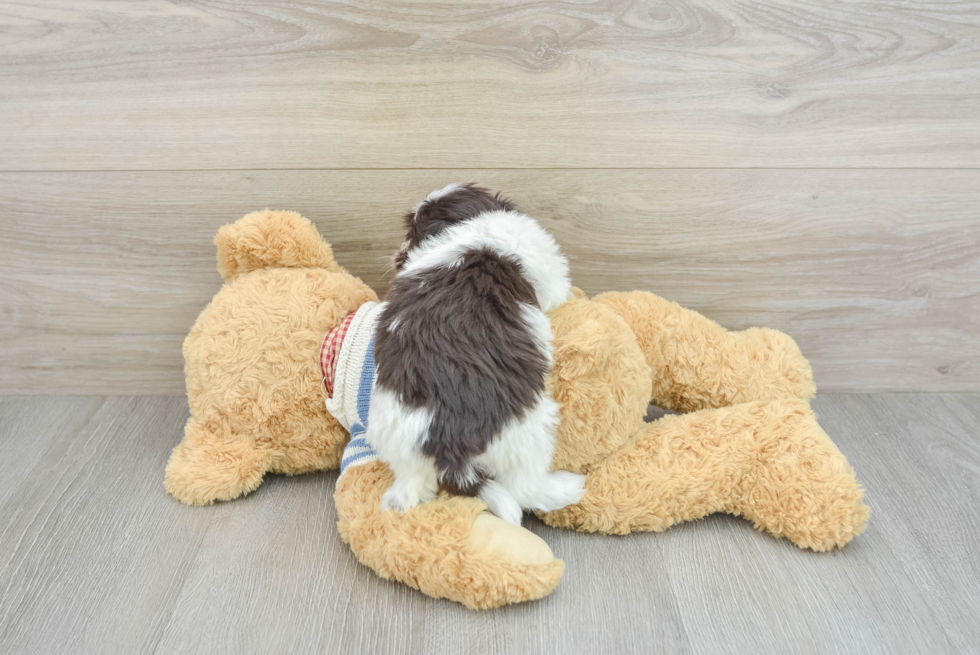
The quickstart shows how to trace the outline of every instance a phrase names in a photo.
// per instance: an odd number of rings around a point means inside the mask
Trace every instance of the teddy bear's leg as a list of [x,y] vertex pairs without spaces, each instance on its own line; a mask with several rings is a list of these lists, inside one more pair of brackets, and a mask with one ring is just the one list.
[[848,462],[817,423],[805,400],[783,400],[746,403],[730,407],[665,417],[649,425],[588,473],[585,498],[578,504],[542,516],[547,524],[586,531],[624,534],[633,531],[663,531],[676,523],[699,518],[714,512],[728,512],[750,519],[756,528],[790,540],[798,546],[821,551],[843,546],[864,528],[870,509],[862,503],[863,493]]
[[556,559],[545,542],[529,531],[487,513],[483,502],[472,498],[441,496],[434,500],[401,513],[390,510],[379,512],[381,496],[394,480],[386,465],[377,460],[362,464],[349,466],[339,477],[335,494],[339,531],[360,561],[384,578],[400,581],[433,597],[451,599],[474,609],[484,609],[544,597],[556,587],[564,570],[564,562]]
[[775,330],[754,327],[741,332],[730,332],[700,314],[647,292],[635,291],[623,293],[605,293],[593,299],[607,306],[623,318],[633,331],[652,371],[651,399],[655,404],[680,411],[690,411],[751,401],[814,397],[815,390],[810,366],[791,337]]
[[216,435],[192,417],[186,423],[184,439],[173,450],[165,470],[165,487],[168,493],[187,505],[208,505],[220,500],[230,500],[250,492],[258,487],[269,464],[270,456],[267,452],[254,448],[245,441],[235,439],[230,435]]

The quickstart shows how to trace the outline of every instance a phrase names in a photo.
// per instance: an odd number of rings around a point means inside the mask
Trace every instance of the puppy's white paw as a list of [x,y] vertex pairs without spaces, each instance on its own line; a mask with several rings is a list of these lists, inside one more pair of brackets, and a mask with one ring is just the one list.
[[565,471],[557,471],[549,474],[539,505],[536,509],[547,512],[554,511],[579,502],[585,494],[585,488],[586,476]]
[[379,513],[382,513],[389,509],[392,509],[398,512],[404,512],[407,508],[402,497],[394,488],[391,488],[383,494],[379,507]]
[[422,485],[401,485],[396,483],[386,491],[382,497],[378,512],[383,512],[389,509],[395,510],[397,512],[404,512],[414,507],[434,499],[436,493],[427,493]]

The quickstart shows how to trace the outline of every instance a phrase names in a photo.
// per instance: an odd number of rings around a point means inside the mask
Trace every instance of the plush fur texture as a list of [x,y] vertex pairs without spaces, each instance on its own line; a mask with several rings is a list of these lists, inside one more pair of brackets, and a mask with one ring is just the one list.
[[[384,578],[400,581],[431,596],[456,600],[473,609],[484,609],[544,597],[559,583],[565,564],[554,557],[540,539],[528,531],[497,519],[503,526],[494,525],[477,539],[472,537],[481,516],[489,517],[482,502],[472,498],[445,496],[404,513],[378,512],[382,492],[393,483],[393,475],[381,461],[375,461],[365,465],[351,467],[338,482],[335,497],[340,518],[338,526],[342,537],[348,542],[360,561]],[[502,531],[511,543],[501,548],[492,541]],[[516,552],[506,546],[518,546]]]
[[868,508],[861,504],[862,490],[853,483],[854,475],[844,458],[819,426],[807,404],[798,398],[776,401],[743,403],[735,406],[663,418],[641,429],[629,442],[589,470],[587,494],[579,504],[542,516],[547,524],[593,532],[624,534],[639,530],[662,531],[679,522],[701,518],[716,511],[747,517],[757,529],[765,530],[778,537],[787,537],[799,546],[821,551],[845,544],[868,518]]
[[656,405],[684,412],[728,406],[749,401],[788,398],[812,399],[816,391],[810,366],[791,337],[772,329],[754,328],[734,333],[703,317],[692,320],[693,312],[647,292],[605,292],[594,299],[607,306],[623,319],[631,329],[647,363],[651,366],[651,397]]
[[376,293],[334,263],[330,249],[307,220],[292,212],[266,212],[254,213],[220,230],[215,240],[218,250],[218,268],[227,281],[209,305],[204,309],[184,342],[185,373],[191,416],[186,425],[184,439],[175,449],[166,468],[166,490],[186,504],[201,505],[233,499],[258,487],[265,471],[292,474],[337,467],[348,434],[324,408],[317,354],[326,331],[366,301],[377,300]]
[[[698,314],[648,293],[632,292],[569,300],[550,311],[555,363],[547,383],[562,413],[554,458],[554,467],[587,474],[587,493],[579,504],[542,516],[549,524],[602,533],[659,530],[718,510],[744,516],[758,529],[790,540],[799,547],[822,551],[844,546],[864,528],[869,512],[851,467],[817,422],[806,401],[815,393],[810,368],[791,338],[769,329],[731,333]],[[266,471],[291,473],[336,468],[347,435],[322,407],[316,351],[325,332],[375,293],[337,266],[312,226],[294,213],[264,212],[246,217],[219,233],[219,265],[227,282],[199,318],[184,344],[190,415],[183,441],[176,447],[166,470],[166,489],[183,502],[200,505],[233,498],[255,489]],[[360,561],[385,577],[480,609],[542,597],[556,587],[564,568],[538,536],[490,516],[479,499],[442,496],[402,514],[376,511],[393,478],[384,463],[376,462],[348,468],[335,490],[340,532]],[[648,402],[689,412],[645,424],[642,417]]]

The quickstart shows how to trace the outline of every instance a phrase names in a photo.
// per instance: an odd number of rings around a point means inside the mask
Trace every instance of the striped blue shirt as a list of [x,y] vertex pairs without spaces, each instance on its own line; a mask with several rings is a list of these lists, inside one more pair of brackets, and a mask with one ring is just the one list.
[[343,452],[340,472],[341,476],[349,466],[356,464],[363,464],[377,459],[377,454],[365,439],[368,423],[368,415],[375,378],[374,337],[372,336],[367,348],[360,373],[356,403],[357,417],[351,417],[350,440]]

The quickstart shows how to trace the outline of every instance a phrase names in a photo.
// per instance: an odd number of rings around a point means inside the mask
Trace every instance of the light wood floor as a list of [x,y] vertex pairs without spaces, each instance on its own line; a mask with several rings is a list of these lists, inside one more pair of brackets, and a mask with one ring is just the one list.
[[980,3],[907,0],[617,0],[508,2],[329,2],[325,0],[0,1],[0,393],[181,394],[181,341],[193,319],[219,288],[212,237],[218,227],[258,208],[295,209],[315,221],[343,264],[383,293],[389,282],[381,270],[400,239],[399,215],[431,190],[454,181],[476,181],[504,191],[552,230],[570,258],[575,282],[589,293],[642,287],[734,327],[769,326],[792,334],[810,358],[821,390],[980,391]]
[[980,440],[980,395],[822,395],[815,401],[824,425],[855,466],[874,512],[867,532],[841,552],[817,555],[757,533],[743,520],[719,516],[668,531],[617,538],[555,531],[528,520],[569,565],[561,587],[545,601],[478,614],[382,580],[359,564],[336,535],[332,474],[270,479],[247,499],[206,509],[185,508],[162,493],[162,469],[186,418],[182,371],[181,340],[219,286],[212,237],[219,226],[262,207],[298,210],[314,221],[342,264],[383,293],[383,265],[400,240],[399,215],[429,191],[452,181],[476,181],[505,192],[553,232],[570,259],[575,283],[588,292],[646,288],[736,329],[766,325],[792,334],[811,361],[821,391],[980,391],[980,3],[907,0],[555,0],[488,2],[273,0],[0,0],[0,395],[0,461],[0,653],[476,652],[713,652],[966,653],[980,649]]
[[208,508],[186,508],[164,494],[161,474],[170,449],[178,441],[187,410],[182,397],[9,397],[0,400],[0,566],[0,652],[5,653],[463,653],[627,653],[968,653],[980,646],[980,516],[980,395],[822,395],[814,403],[823,425],[855,467],[873,511],[868,529],[843,550],[819,555],[754,531],[745,520],[719,515],[663,532],[614,537],[553,530],[534,520],[525,520],[568,564],[560,587],[545,600],[479,614],[381,579],[358,563],[337,533],[332,494],[336,473],[269,478],[249,497]]

